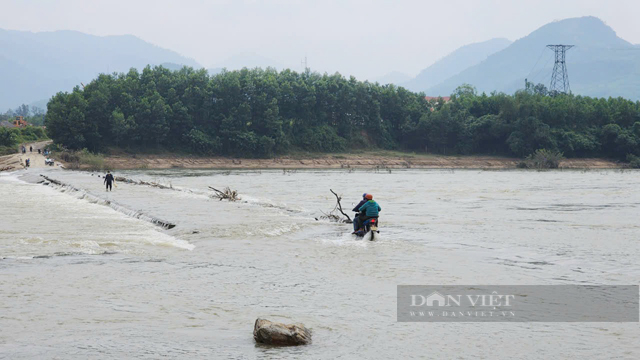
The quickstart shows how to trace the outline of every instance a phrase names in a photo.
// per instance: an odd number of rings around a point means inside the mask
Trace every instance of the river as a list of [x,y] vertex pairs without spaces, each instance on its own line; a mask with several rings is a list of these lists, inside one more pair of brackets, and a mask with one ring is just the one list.
[[[119,172],[115,175],[172,185],[174,190],[122,183],[107,194],[97,173],[33,169],[0,176],[0,359],[172,358],[271,359],[531,358],[633,359],[640,357],[639,323],[400,323],[396,321],[396,285],[485,284],[521,285],[536,284],[637,284],[640,277],[640,171],[572,171],[394,170],[390,172],[329,170],[176,170]],[[351,209],[364,191],[372,193],[382,207],[380,237],[372,242],[353,238],[350,226],[322,220],[320,216],[334,208],[335,200],[329,189],[344,195],[343,205]],[[251,334],[256,317],[286,322],[302,322],[314,332],[312,345],[279,349],[255,344]],[[207,186],[236,188],[243,200],[233,203],[212,199]],[[75,189],[27,182],[40,173],[72,185]],[[145,220],[148,215],[177,225],[168,231]]]

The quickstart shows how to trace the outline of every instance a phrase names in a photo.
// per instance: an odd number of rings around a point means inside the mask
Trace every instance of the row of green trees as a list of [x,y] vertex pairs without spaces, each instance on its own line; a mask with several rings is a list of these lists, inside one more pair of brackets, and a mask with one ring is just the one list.
[[319,152],[338,152],[356,148],[396,149],[447,154],[491,154],[525,156],[541,148],[559,151],[570,157],[603,156],[624,159],[629,154],[640,155],[640,103],[619,98],[599,99],[569,95],[548,96],[543,86],[529,87],[512,95],[499,93],[478,95],[470,85],[461,87],[452,95],[451,102],[425,100],[424,96],[393,85],[380,85],[335,75],[255,69],[223,72],[211,77],[206,71],[186,68],[174,72],[161,67],[146,67],[141,73],[134,69],[125,74],[101,75],[82,89],[76,88],[70,93],[58,93],[49,102],[45,120],[49,134],[55,141],[73,149],[100,151],[112,146],[142,150],[159,149],[209,155],[268,157],[296,150]]

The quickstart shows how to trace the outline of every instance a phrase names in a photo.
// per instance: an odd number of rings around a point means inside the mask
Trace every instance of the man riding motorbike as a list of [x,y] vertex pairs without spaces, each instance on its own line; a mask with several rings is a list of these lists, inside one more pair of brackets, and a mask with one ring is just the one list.
[[[363,218],[366,216],[363,214],[356,214],[356,215],[353,221],[354,230],[352,234],[354,234],[359,230],[362,223],[361,218]],[[351,210],[354,212],[358,213],[361,206],[365,204],[368,200],[366,199],[367,193],[363,193],[362,198],[362,200]]]
[[359,217],[358,226],[358,230],[353,233],[360,231],[364,231],[360,227],[364,226],[365,222],[370,219],[378,219],[381,208],[376,201],[373,200],[373,194],[366,194],[365,197],[366,201],[363,205],[359,207],[359,213],[364,215],[363,217]]

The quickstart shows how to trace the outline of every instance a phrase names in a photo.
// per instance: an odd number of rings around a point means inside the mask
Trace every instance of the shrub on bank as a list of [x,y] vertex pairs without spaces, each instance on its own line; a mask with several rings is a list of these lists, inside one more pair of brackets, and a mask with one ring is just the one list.
[[74,151],[64,150],[55,155],[62,161],[68,164],[68,168],[73,169],[96,170],[105,170],[105,165],[104,156],[100,154],[92,153],[86,149],[78,151]]
[[16,147],[12,146],[0,146],[0,156],[9,155],[16,153],[17,149]]
[[640,157],[632,154],[628,154],[627,157],[628,165],[630,168],[639,169],[640,169]]
[[17,152],[17,146],[22,143],[48,139],[45,132],[43,128],[30,126],[23,128],[10,128],[0,127],[0,147],[11,147],[15,148],[12,152]]
[[518,168],[539,169],[555,169],[559,167],[560,161],[564,158],[561,152],[544,149],[538,149],[524,160],[517,165]]

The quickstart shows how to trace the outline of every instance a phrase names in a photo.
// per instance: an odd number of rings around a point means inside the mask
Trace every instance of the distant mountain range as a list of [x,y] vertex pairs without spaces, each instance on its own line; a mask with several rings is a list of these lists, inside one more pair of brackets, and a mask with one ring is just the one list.
[[[423,91],[430,96],[448,96],[459,86],[466,83],[474,86],[481,92],[498,91],[512,93],[524,87],[524,80],[549,85],[553,62],[553,52],[545,47],[549,44],[571,44],[576,46],[567,52],[567,64],[572,92],[576,94],[601,97],[620,96],[636,100],[640,99],[640,45],[634,45],[618,37],[614,30],[595,17],[582,17],[553,22],[514,42],[501,38],[463,46],[423,70],[413,79],[401,72],[395,71],[373,80],[383,84],[391,83],[405,87],[413,91]],[[23,103],[41,106],[58,91],[68,91],[82,82],[87,83],[100,73],[125,72],[132,68],[141,69],[148,65],[162,65],[173,70],[186,66],[201,68],[198,63],[173,51],[161,48],[131,35],[113,36],[93,36],[74,31],[41,32],[37,33],[0,29],[0,111],[16,107]],[[231,57],[209,69],[209,74],[216,74],[224,68],[235,70],[244,67],[273,67],[281,71],[287,66],[254,53],[245,53]]]
[[14,108],[23,103],[28,104],[48,99],[58,91],[68,91],[81,82],[89,82],[100,73],[125,72],[132,67],[141,69],[148,64],[155,65],[166,63],[199,67],[198,63],[175,52],[150,44],[132,35],[114,36],[95,36],[73,31],[60,31],[35,33],[0,29],[0,102],[0,112],[10,108]]
[[570,44],[576,46],[567,52],[566,59],[572,93],[597,97],[620,96],[636,100],[640,99],[640,53],[638,45],[634,45],[618,37],[613,29],[596,17],[584,17],[563,20],[547,24],[523,38],[516,41],[507,47],[489,56],[483,61],[467,68],[435,85],[422,89],[428,96],[450,95],[457,86],[467,83],[474,86],[481,92],[503,91],[510,94],[524,87],[524,79],[549,86],[553,63],[553,52],[545,47],[549,44]]
[[487,59],[487,57],[511,45],[511,41],[504,38],[497,38],[486,41],[467,45],[456,50],[422,71],[414,78],[399,85],[413,91],[423,91],[444,81],[451,77],[456,75],[468,68],[477,64]]

